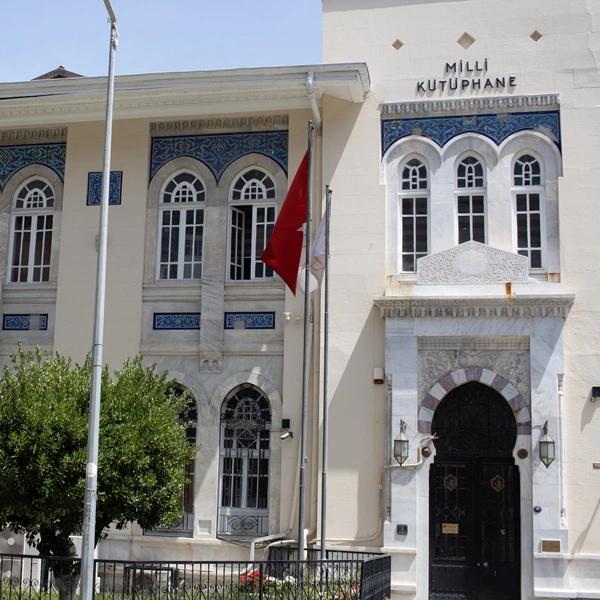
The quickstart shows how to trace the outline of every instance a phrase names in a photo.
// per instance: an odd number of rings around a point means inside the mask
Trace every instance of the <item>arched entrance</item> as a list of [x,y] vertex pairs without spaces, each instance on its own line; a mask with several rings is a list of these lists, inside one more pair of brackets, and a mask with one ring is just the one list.
[[436,455],[430,470],[430,567],[429,600],[518,600],[520,596],[520,504],[519,470],[512,456],[517,434],[517,426],[512,408],[497,390],[477,382],[470,382],[455,388],[445,396],[435,411],[432,422],[432,430],[438,437],[435,441]]

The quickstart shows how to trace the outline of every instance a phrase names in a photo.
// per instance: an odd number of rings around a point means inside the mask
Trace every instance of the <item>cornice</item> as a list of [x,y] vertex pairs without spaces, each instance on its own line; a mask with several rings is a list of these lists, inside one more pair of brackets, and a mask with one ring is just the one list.
[[266,115],[264,116],[236,116],[221,118],[195,119],[155,122],[151,123],[150,128],[151,135],[156,136],[182,135],[203,132],[216,132],[226,130],[238,132],[249,132],[265,130],[280,130],[284,131],[288,129],[289,121],[288,115]]
[[446,114],[469,112],[473,113],[484,112],[507,112],[559,107],[559,94],[543,94],[541,95],[484,97],[434,100],[428,100],[390,103],[382,103],[379,107],[382,119],[403,116]]
[[386,297],[374,299],[374,303],[383,318],[496,318],[500,317],[519,318],[566,318],[574,301],[575,295],[566,295],[538,296],[494,297],[468,298],[430,297]]

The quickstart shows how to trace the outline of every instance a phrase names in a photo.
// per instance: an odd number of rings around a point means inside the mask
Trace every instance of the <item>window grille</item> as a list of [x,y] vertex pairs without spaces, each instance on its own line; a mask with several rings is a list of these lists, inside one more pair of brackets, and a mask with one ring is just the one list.
[[233,205],[230,210],[230,256],[229,279],[234,280],[247,280],[273,277],[273,270],[261,261],[260,257],[272,233],[276,218],[276,207],[274,203],[276,196],[275,186],[271,177],[266,173],[258,169],[252,169],[239,176],[232,187],[231,198]]
[[172,280],[200,279],[202,272],[204,208],[197,206],[205,201],[205,189],[200,179],[192,173],[182,172],[173,176],[165,185],[160,198],[159,220],[158,279]]
[[416,272],[417,260],[428,254],[428,212],[429,196],[428,175],[427,168],[421,160],[414,158],[408,161],[401,169],[399,199],[401,230],[401,269],[405,272]]
[[219,529],[220,533],[233,534],[248,534],[264,532],[264,522],[268,519],[269,497],[269,473],[271,444],[270,439],[271,412],[268,400],[261,390],[249,384],[244,384],[231,392],[224,401],[221,413],[221,442],[220,446],[221,464],[220,516]]
[[12,226],[10,268],[10,281],[22,283],[41,282],[49,281],[50,275],[53,226],[53,213],[55,196],[54,191],[48,182],[38,178],[34,178],[22,184],[15,194]]

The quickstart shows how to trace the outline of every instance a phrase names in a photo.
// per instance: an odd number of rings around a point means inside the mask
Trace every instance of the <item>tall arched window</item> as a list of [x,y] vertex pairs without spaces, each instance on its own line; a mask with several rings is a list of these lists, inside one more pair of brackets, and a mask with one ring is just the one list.
[[530,268],[539,269],[543,267],[542,246],[542,213],[543,191],[541,166],[539,160],[530,154],[524,154],[516,158],[513,169],[513,191],[515,199],[517,246],[517,252],[522,255],[528,257]]
[[159,214],[159,240],[157,274],[158,279],[176,280],[197,279],[201,278],[202,266],[203,238],[205,188],[198,176],[190,172],[185,171],[174,174],[166,183],[160,195]]
[[220,443],[221,481],[218,532],[222,534],[237,536],[264,534],[268,532],[270,437],[271,412],[268,399],[261,390],[250,384],[243,384],[232,391],[224,401],[221,412],[221,439]]
[[485,243],[485,187],[484,170],[481,161],[473,156],[467,156],[459,162],[456,175],[458,227],[458,244],[473,240],[478,242]]
[[273,270],[261,261],[260,257],[270,237],[274,226],[276,214],[276,194],[275,185],[271,176],[262,170],[253,168],[241,174],[235,181],[231,189],[230,230],[230,256],[229,279],[234,280],[244,280],[259,279],[273,276]]
[[412,158],[400,166],[399,205],[401,228],[401,270],[405,272],[412,272],[416,271],[417,260],[428,253],[428,214],[429,192],[429,180],[427,168],[423,161],[418,158]]
[[11,246],[9,263],[10,267],[9,281],[14,282],[42,282],[49,281],[50,274],[53,222],[53,216],[55,197],[54,190],[48,182],[38,177],[34,177],[24,182],[18,189],[14,197],[13,208]]

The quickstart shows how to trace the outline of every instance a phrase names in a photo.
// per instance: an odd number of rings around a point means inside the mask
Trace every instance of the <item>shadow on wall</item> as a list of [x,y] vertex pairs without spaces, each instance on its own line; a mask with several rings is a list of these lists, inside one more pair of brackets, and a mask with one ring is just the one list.
[[350,10],[368,10],[380,8],[387,8],[427,4],[439,4],[463,2],[468,2],[473,0],[367,0],[324,0],[324,12],[330,12]]
[[[330,426],[329,464],[331,498],[330,506],[336,508],[332,515],[337,522],[331,529],[332,536],[337,539],[341,530],[345,537],[371,545],[382,545],[382,502],[380,490],[384,452],[385,428],[385,385],[373,385],[373,368],[384,365],[384,324],[374,307],[365,319],[362,329],[355,339],[349,355],[344,343],[353,332],[338,330],[348,328],[343,322],[331,322],[330,365],[344,364],[343,373],[334,389],[335,373],[331,374],[329,421]],[[345,507],[352,511],[356,515],[348,514]]]

